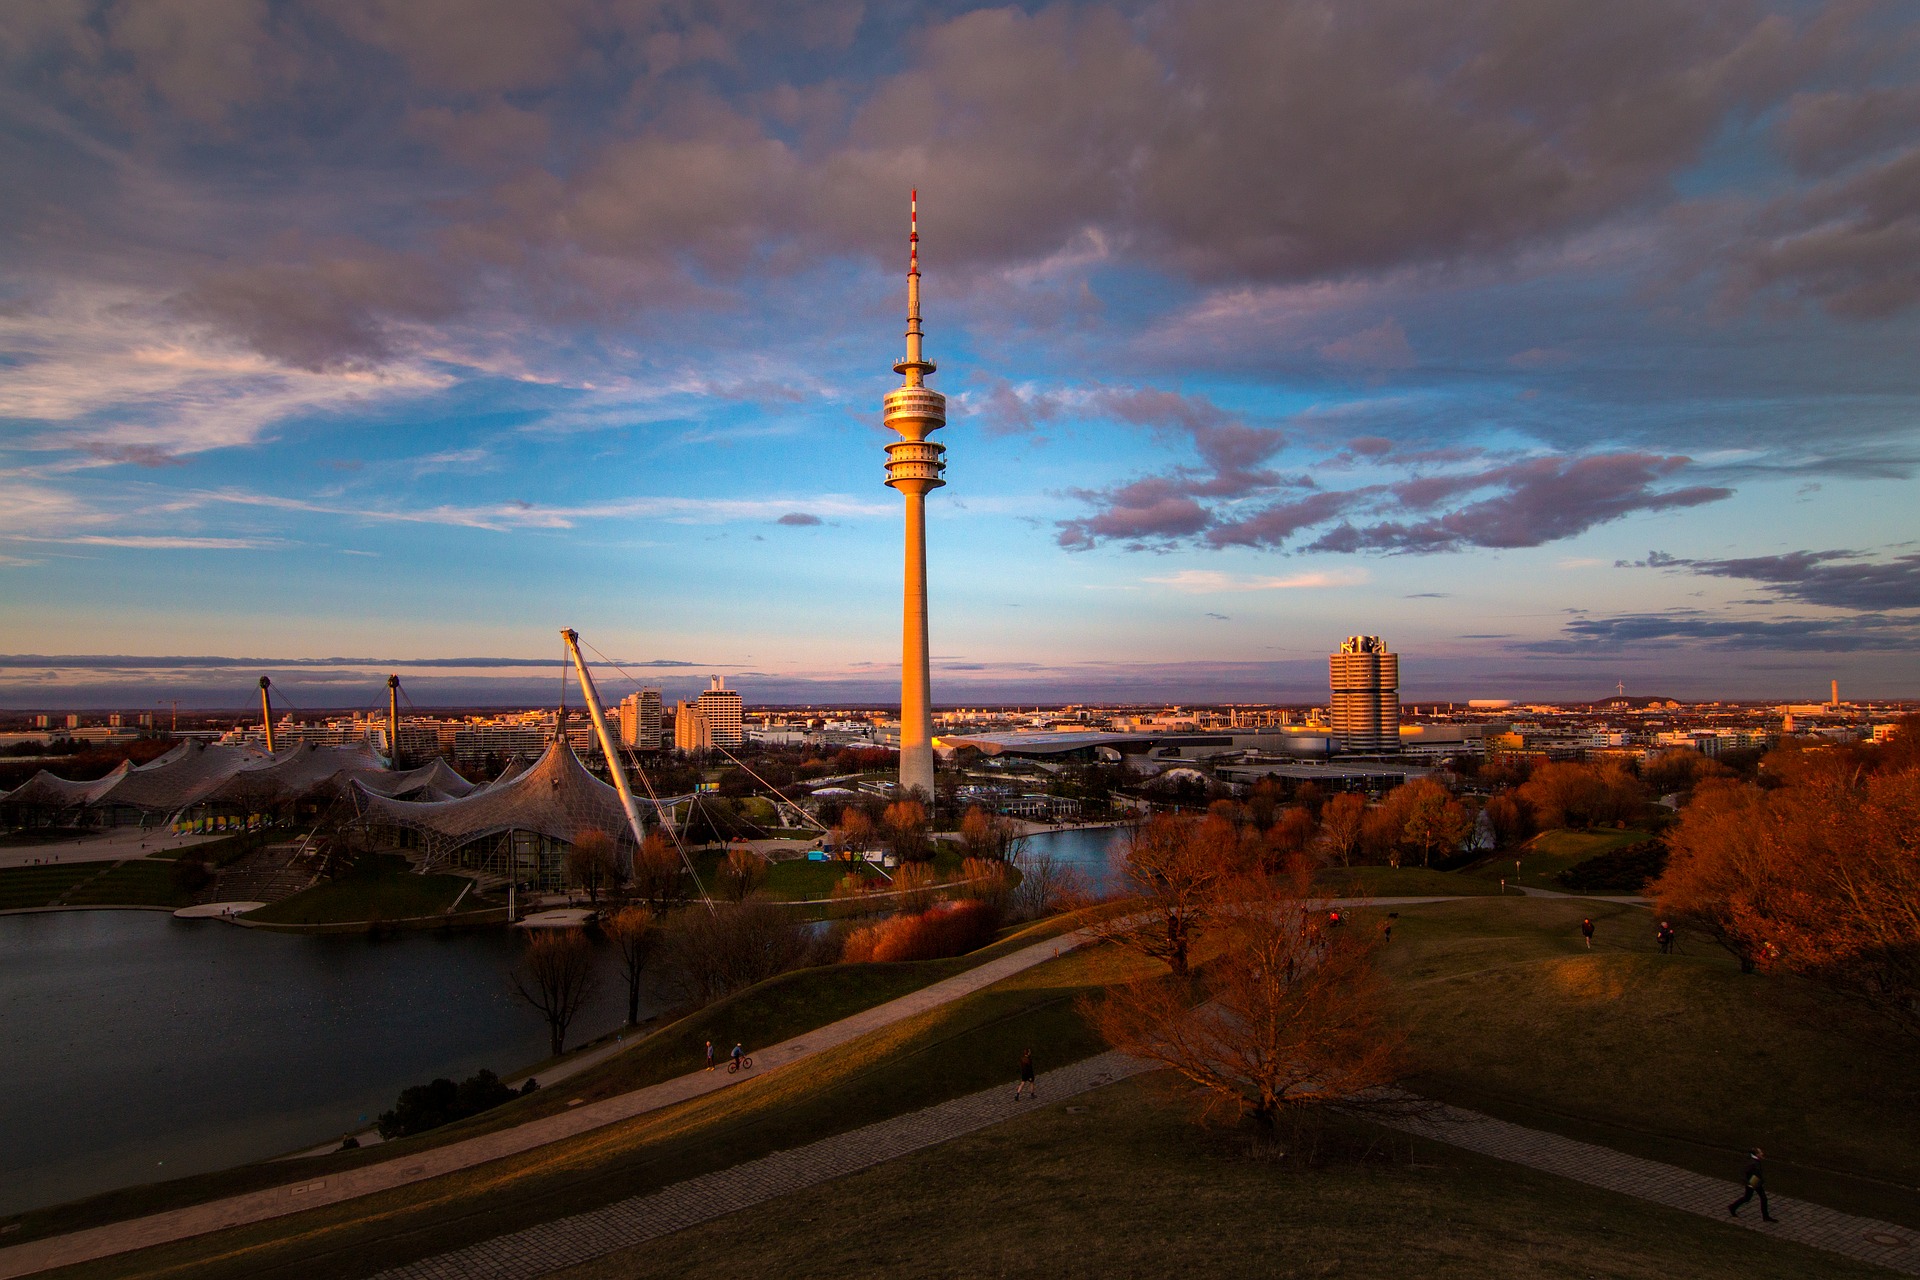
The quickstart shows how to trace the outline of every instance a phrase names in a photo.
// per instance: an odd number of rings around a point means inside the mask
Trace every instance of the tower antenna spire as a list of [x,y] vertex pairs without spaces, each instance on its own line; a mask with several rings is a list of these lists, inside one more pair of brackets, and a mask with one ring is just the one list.
[[924,384],[936,367],[923,353],[918,260],[917,188],[910,192],[908,303],[905,358],[893,366],[905,381],[884,397],[884,425],[901,437],[887,445],[887,484],[903,494],[905,521],[900,769],[901,794],[919,793],[931,803],[934,791],[925,540],[925,500],[928,492],[944,485],[944,447],[928,437],[946,424],[945,397]]

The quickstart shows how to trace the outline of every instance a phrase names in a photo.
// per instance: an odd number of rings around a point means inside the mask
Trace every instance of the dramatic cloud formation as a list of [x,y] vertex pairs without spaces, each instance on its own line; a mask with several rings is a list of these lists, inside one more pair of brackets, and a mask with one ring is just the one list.
[[1828,607],[1872,613],[1920,609],[1920,553],[1910,553],[1883,560],[1872,560],[1854,551],[1830,550],[1719,560],[1688,559],[1655,552],[1639,563],[1617,562],[1617,567],[1676,569],[1709,576],[1749,580],[1761,583],[1780,597]]
[[1102,508],[1096,516],[1062,522],[1059,541],[1069,549],[1086,549],[1104,540],[1125,541],[1135,548],[1204,533],[1206,545],[1279,548],[1300,532],[1357,511],[1371,515],[1451,509],[1421,520],[1392,519],[1358,525],[1346,520],[1308,544],[1307,550],[1341,553],[1370,551],[1431,553],[1471,547],[1506,548],[1532,547],[1567,538],[1635,512],[1691,507],[1731,497],[1732,489],[1704,485],[1660,487],[1690,462],[1686,457],[1622,453],[1574,458],[1536,458],[1477,471],[1422,475],[1390,485],[1319,492],[1230,517],[1195,500],[1225,490],[1224,496],[1244,498],[1274,487],[1269,473],[1268,483],[1194,483],[1186,473],[1144,479],[1110,490],[1079,495]]
[[[1776,616],[1785,605],[1887,618],[1916,607],[1910,486],[1920,442],[1920,24],[1885,0],[1456,0],[1089,0],[1085,4],[880,6],[852,0],[16,0],[0,18],[0,573],[6,647],[208,649],[208,633],[250,652],[379,652],[397,630],[423,652],[535,652],[567,618],[604,628],[628,650],[735,654],[733,669],[871,690],[895,635],[898,497],[882,488],[877,406],[900,350],[905,192],[919,188],[928,339],[950,407],[948,481],[928,506],[936,634],[979,636],[995,678],[1108,687],[1191,655],[1195,626],[1221,654],[1324,649],[1353,626],[1468,664],[1456,646],[1649,644],[1861,655],[1852,669],[1896,680],[1894,649]],[[1671,552],[1627,617],[1561,633],[1561,610],[1594,605],[1592,571],[1651,543]],[[1703,612],[1718,582],[1749,584],[1765,623]],[[1188,674],[1209,689],[1271,670],[1226,660]],[[1236,593],[1231,616],[1196,613],[1193,593]]]

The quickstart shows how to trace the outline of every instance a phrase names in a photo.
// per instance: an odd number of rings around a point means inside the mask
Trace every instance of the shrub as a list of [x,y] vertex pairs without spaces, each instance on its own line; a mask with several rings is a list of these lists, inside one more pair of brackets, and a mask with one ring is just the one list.
[[998,927],[1000,914],[991,902],[974,899],[939,904],[922,913],[903,914],[853,931],[847,938],[841,953],[842,963],[888,962],[937,959],[961,955],[991,942]]
[[197,857],[189,855],[182,857],[175,861],[173,869],[173,878],[177,887],[184,892],[193,893],[205,887],[213,879],[212,874],[206,863]]
[[1661,875],[1668,861],[1668,851],[1663,840],[1649,839],[1587,859],[1559,873],[1556,879],[1564,887],[1575,890],[1637,892]]
[[384,1139],[393,1139],[423,1132],[488,1110],[521,1095],[500,1081],[491,1070],[483,1070],[457,1085],[447,1078],[438,1078],[425,1085],[408,1087],[401,1092],[394,1109],[381,1113],[376,1128]]
[[667,931],[665,940],[673,969],[687,997],[700,1006],[795,967],[807,958],[808,940],[780,907],[757,898],[737,904],[717,904],[713,911],[693,906],[681,912]]

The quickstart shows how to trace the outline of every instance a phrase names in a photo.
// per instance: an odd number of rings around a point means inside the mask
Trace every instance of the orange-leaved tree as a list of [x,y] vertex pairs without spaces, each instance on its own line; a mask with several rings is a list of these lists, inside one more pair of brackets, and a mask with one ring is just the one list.
[[1702,784],[1669,837],[1670,863],[1653,890],[1659,908],[1701,925],[1741,957],[1743,966],[1797,973],[1869,1000],[1920,1033],[1920,767],[1865,775],[1842,753],[1834,753],[1827,768],[1812,760],[1784,786],[1769,791],[1717,779]]
[[1080,1006],[1095,1028],[1113,1047],[1172,1069],[1267,1130],[1317,1107],[1404,1107],[1407,1101],[1387,1089],[1403,1070],[1404,1038],[1384,1017],[1384,994],[1372,960],[1377,937],[1369,930],[1331,925],[1325,901],[1310,896],[1311,874],[1299,860],[1287,877],[1242,876],[1226,888],[1212,934],[1220,952],[1209,960],[1196,983],[1169,977],[1121,985]]

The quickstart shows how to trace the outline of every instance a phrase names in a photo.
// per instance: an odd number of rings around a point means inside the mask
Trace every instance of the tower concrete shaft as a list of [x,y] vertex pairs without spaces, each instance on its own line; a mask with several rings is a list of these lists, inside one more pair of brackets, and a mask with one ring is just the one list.
[[944,486],[944,447],[927,438],[946,423],[945,397],[923,385],[936,366],[923,356],[917,247],[917,190],[910,197],[910,250],[905,358],[893,366],[905,381],[883,399],[884,424],[902,438],[886,446],[888,485],[902,492],[905,508],[902,675],[899,785],[902,793],[919,790],[931,802],[934,790],[925,535],[925,499],[930,490]]

